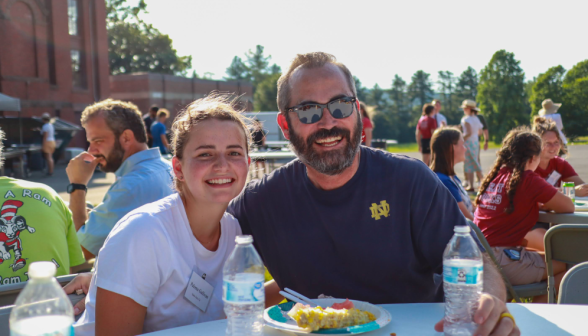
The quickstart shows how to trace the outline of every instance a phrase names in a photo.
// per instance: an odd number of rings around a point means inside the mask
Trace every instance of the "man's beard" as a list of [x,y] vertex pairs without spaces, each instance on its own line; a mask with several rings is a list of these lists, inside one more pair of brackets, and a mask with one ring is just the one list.
[[104,157],[103,155],[96,155],[95,158],[102,158],[106,161],[106,165],[100,165],[100,170],[104,172],[116,172],[122,164],[124,155],[124,151],[118,139],[115,139],[114,147],[108,155],[108,157]]
[[[362,122],[359,117],[352,134],[351,135],[349,130],[336,127],[328,130],[322,129],[310,135],[305,141],[295,132],[291,126],[289,127],[290,141],[290,147],[293,151],[304,164],[311,167],[320,173],[332,176],[340,174],[347,168],[351,166],[356,155],[360,147],[361,138]],[[346,138],[347,142],[345,147],[339,150],[333,150],[322,153],[317,152],[313,146],[316,140],[331,137],[336,137],[341,136],[341,141]]]

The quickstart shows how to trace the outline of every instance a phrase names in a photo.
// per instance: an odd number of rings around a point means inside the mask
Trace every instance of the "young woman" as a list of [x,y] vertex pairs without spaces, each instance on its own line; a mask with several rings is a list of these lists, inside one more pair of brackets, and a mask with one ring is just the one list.
[[43,137],[42,144],[42,149],[43,155],[46,160],[47,164],[47,175],[52,176],[54,169],[54,165],[53,154],[56,148],[55,134],[55,130],[52,122],[51,121],[51,117],[49,113],[44,113],[42,116],[42,120],[44,124],[41,129],[41,133]]
[[[78,323],[84,324],[95,320],[96,335],[132,335],[224,318],[222,295],[222,271],[224,263],[234,248],[236,236],[242,234],[238,221],[225,211],[230,201],[242,191],[246,181],[249,163],[248,155],[250,136],[240,114],[234,110],[227,97],[212,96],[195,101],[174,120],[172,138],[174,183],[178,193],[134,210],[118,222],[101,249],[86,301],[86,310]],[[203,281],[213,287],[207,307],[202,310],[183,296],[192,282],[191,278]]]
[[461,124],[464,136],[465,144],[467,149],[465,162],[464,163],[464,174],[466,178],[467,186],[467,191],[474,191],[474,173],[476,173],[478,180],[482,181],[483,177],[482,170],[479,160],[479,153],[480,149],[479,140],[479,133],[484,127],[475,113],[479,111],[474,101],[470,100],[463,100],[461,107],[464,112],[464,116],[461,120]]
[[360,102],[360,109],[362,120],[363,127],[362,131],[363,135],[362,140],[363,138],[362,144],[369,147],[371,146],[372,139],[373,125],[373,124],[369,115],[367,112],[366,105],[362,102]]
[[[545,259],[542,253],[528,250],[522,246],[525,235],[535,224],[538,218],[539,203],[542,203],[556,212],[573,212],[574,208],[571,199],[562,194],[534,172],[540,162],[541,146],[541,138],[526,128],[517,128],[509,132],[503,142],[502,147],[497,153],[497,158],[491,171],[482,184],[476,200],[477,208],[474,215],[474,222],[480,227],[506,275],[514,286],[538,282],[547,278]],[[553,262],[557,288],[565,272],[565,263]],[[535,297],[533,302],[546,302],[546,296]]]
[[418,122],[415,135],[419,150],[422,154],[423,162],[428,166],[430,162],[430,158],[431,148],[430,146],[432,134],[438,126],[436,120],[432,116],[435,107],[430,104],[424,104],[422,111],[422,115]]
[[432,152],[430,168],[435,172],[441,181],[453,195],[461,211],[465,217],[473,221],[474,219],[473,213],[475,209],[471,201],[460,180],[456,175],[454,169],[455,165],[465,160],[466,148],[464,144],[464,140],[461,132],[454,128],[440,128],[435,131],[431,139],[431,150]]
[[564,159],[558,156],[559,153],[567,154],[567,150],[563,145],[563,140],[554,121],[541,117],[535,117],[533,125],[533,131],[541,137],[543,148],[541,154],[541,161],[535,172],[545,179],[549,184],[553,185],[557,188],[561,187],[561,182],[574,182],[575,188],[576,196],[581,197],[588,196],[588,185],[578,175],[571,165]]

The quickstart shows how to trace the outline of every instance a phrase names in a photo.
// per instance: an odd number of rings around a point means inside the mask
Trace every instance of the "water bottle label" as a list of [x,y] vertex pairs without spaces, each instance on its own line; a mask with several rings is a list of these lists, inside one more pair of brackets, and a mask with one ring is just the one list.
[[445,283],[455,284],[459,284],[476,285],[482,283],[483,270],[483,266],[454,266],[444,265],[443,270],[443,277]]
[[247,303],[264,302],[265,296],[263,276],[261,276],[254,274],[256,276],[250,276],[240,279],[237,278],[235,281],[223,280],[223,297],[224,301],[232,303]]

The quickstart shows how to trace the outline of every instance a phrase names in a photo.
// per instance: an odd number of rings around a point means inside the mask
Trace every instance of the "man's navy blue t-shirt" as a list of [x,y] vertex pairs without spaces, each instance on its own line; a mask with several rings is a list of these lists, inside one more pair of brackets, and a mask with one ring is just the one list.
[[452,236],[454,225],[467,225],[453,197],[432,171],[420,161],[404,156],[371,149],[362,146],[358,171],[345,185],[335,190],[325,191],[314,186],[307,176],[306,167],[297,159],[261,179],[249,183],[241,194],[231,202],[228,211],[238,219],[244,234],[253,234],[255,245],[269,271],[281,289],[288,287],[313,299],[321,294],[370,302],[376,304],[442,301],[442,292],[434,282],[434,274],[442,273],[442,254]]

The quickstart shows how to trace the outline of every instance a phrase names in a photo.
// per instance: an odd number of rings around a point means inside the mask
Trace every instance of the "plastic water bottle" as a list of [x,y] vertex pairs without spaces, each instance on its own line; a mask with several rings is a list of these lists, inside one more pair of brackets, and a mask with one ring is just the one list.
[[56,270],[56,266],[51,262],[44,261],[42,262],[34,262],[29,266],[28,275],[30,279],[24,289],[19,295],[11,312],[9,320],[11,336],[31,336],[35,335],[52,336],[73,336],[74,332],[73,325],[74,321],[73,306],[65,293],[54,277]]
[[443,262],[443,271],[445,302],[445,312],[444,331],[445,335],[457,336],[466,335],[473,335],[478,326],[473,320],[473,316],[478,306],[478,301],[483,288],[483,262],[482,255],[476,243],[471,235],[469,226],[454,226],[455,233],[444,251]]
[[223,270],[223,292],[224,310],[227,317],[227,324],[226,335],[231,336],[261,336],[263,327],[263,314],[265,303],[264,278],[265,271],[263,263],[259,255],[253,245],[253,238],[248,235],[244,236],[237,236],[235,240],[237,244],[225,264]]

